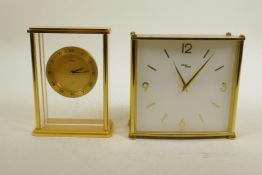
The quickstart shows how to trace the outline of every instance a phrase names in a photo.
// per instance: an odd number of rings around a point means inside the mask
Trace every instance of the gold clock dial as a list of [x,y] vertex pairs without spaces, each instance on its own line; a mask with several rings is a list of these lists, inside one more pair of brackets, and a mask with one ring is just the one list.
[[92,56],[85,50],[81,48],[77,47],[69,46],[70,47],[65,47],[58,50],[52,54],[48,61],[46,68],[46,73],[47,79],[52,88],[58,93],[64,96],[73,98],[80,97],[90,92],[95,85],[97,80],[98,72],[96,63]]

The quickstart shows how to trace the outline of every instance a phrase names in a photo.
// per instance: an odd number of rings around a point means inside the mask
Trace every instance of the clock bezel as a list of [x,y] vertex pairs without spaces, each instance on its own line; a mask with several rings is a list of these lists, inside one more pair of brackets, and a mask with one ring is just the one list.
[[[239,87],[239,82],[242,59],[243,48],[245,37],[244,35],[232,36],[230,32],[225,35],[173,35],[151,34],[150,35],[144,34],[136,34],[135,32],[131,32],[131,75],[130,88],[131,92],[130,97],[130,124],[129,137],[132,138],[140,137],[145,138],[206,138],[219,137],[234,138],[236,137],[235,130],[236,113],[237,107],[237,103]],[[227,132],[183,132],[172,131],[168,132],[164,131],[163,132],[145,131],[136,131],[136,122],[137,90],[137,54],[138,40],[234,40],[238,43],[235,52],[235,61],[233,73],[233,78],[232,93],[230,105],[230,112],[228,128]]]
[[[72,46],[68,46],[59,49],[52,54],[49,59],[46,66],[46,77],[50,85],[53,89],[54,91],[63,96],[70,98],[76,98],[81,97],[85,95],[91,91],[94,87],[96,83],[98,75],[98,70],[96,62],[93,56],[87,51],[86,50],[79,47]],[[92,63],[90,67],[95,73],[95,75],[91,75],[90,79],[88,83],[92,82],[92,85],[90,86],[86,84],[86,86],[81,88],[82,89],[78,90],[71,91],[64,89],[62,85],[59,85],[59,83],[52,85],[52,81],[57,81],[55,78],[55,65],[56,60],[60,59],[64,56],[70,54],[72,54],[67,51],[73,48],[75,56],[76,55],[78,55],[78,58],[84,60],[87,65],[90,60]],[[54,73],[49,75],[48,70],[54,71]],[[80,55],[81,52],[84,55]]]

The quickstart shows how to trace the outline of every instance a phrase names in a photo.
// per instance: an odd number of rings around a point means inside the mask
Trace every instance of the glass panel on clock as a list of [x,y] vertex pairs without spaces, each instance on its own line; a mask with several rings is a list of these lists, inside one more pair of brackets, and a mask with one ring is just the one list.
[[38,75],[40,92],[40,96],[43,100],[40,99],[41,117],[40,118],[46,121],[51,118],[84,119],[103,119],[103,42],[102,35],[64,34],[53,34],[46,33],[42,34],[34,34],[37,42],[36,52],[40,58],[40,62],[38,64],[38,70],[42,73]]

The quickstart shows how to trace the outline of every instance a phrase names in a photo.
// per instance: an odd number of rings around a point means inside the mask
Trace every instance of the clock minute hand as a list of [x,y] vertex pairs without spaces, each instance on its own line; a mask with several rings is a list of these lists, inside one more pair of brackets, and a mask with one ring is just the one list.
[[71,70],[72,74],[73,72],[77,72],[83,70],[85,68],[81,67],[73,70]]
[[213,56],[212,54],[207,61],[203,64],[193,76],[183,87],[182,91],[186,90],[189,85],[190,85],[195,78],[201,71],[206,65]]
[[71,73],[88,73],[90,71],[71,71]]

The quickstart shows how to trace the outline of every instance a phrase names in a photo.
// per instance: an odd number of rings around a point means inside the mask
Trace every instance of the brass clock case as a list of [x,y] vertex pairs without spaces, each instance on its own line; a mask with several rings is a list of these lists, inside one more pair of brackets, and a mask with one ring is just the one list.
[[[245,35],[233,36],[229,33],[225,35],[168,35],[150,34],[152,35],[144,34],[137,34],[133,31],[131,34],[131,83],[130,120],[130,127],[129,134],[130,138],[201,138],[223,137],[232,138],[232,139],[236,137],[235,132],[235,128],[236,114],[239,83],[240,71],[242,59],[243,50]],[[232,57],[234,63],[232,67],[232,87],[231,85],[232,94],[229,100],[230,104],[229,108],[230,108],[227,119],[228,123],[227,129],[224,131],[185,131],[186,124],[184,118],[181,118],[178,123],[180,130],[163,130],[166,128],[156,130],[152,129],[144,130],[139,126],[138,109],[138,105],[143,106],[137,102],[139,97],[142,95],[137,92],[142,91],[142,90],[137,88],[143,88],[143,93],[146,92],[150,86],[150,83],[146,81],[139,82],[140,74],[138,74],[139,64],[139,60],[143,58],[139,52],[142,44],[140,46],[139,42],[143,40],[143,41],[156,40],[162,41],[173,40],[194,40],[211,41],[209,40],[218,41],[226,41],[231,40],[235,42],[236,46],[234,53],[234,57]],[[191,83],[207,63],[212,56],[204,63],[187,83],[186,82],[181,75],[175,63],[173,63],[174,67],[174,71],[177,72],[178,82],[182,85],[181,92],[188,91],[189,86]],[[221,86],[217,89],[221,92],[226,92],[229,87],[225,82],[221,82]],[[181,48],[182,53],[190,53],[192,46],[190,46],[187,50],[183,50],[186,45],[182,45],[182,50]],[[159,118],[161,123],[167,118],[167,114],[163,113]],[[165,48],[163,48],[162,54],[169,59],[170,56]],[[147,68],[151,71],[156,71],[158,70],[154,67],[147,64]],[[152,107],[157,103],[153,101],[144,107],[148,108]],[[220,69],[224,67],[224,65],[219,67],[215,67],[214,71],[218,71]],[[220,107],[216,103],[212,103],[212,105],[218,108]],[[201,114],[197,117],[202,121],[202,116]],[[187,105],[186,108],[190,110]],[[180,65],[183,66],[188,66],[186,65]]]

